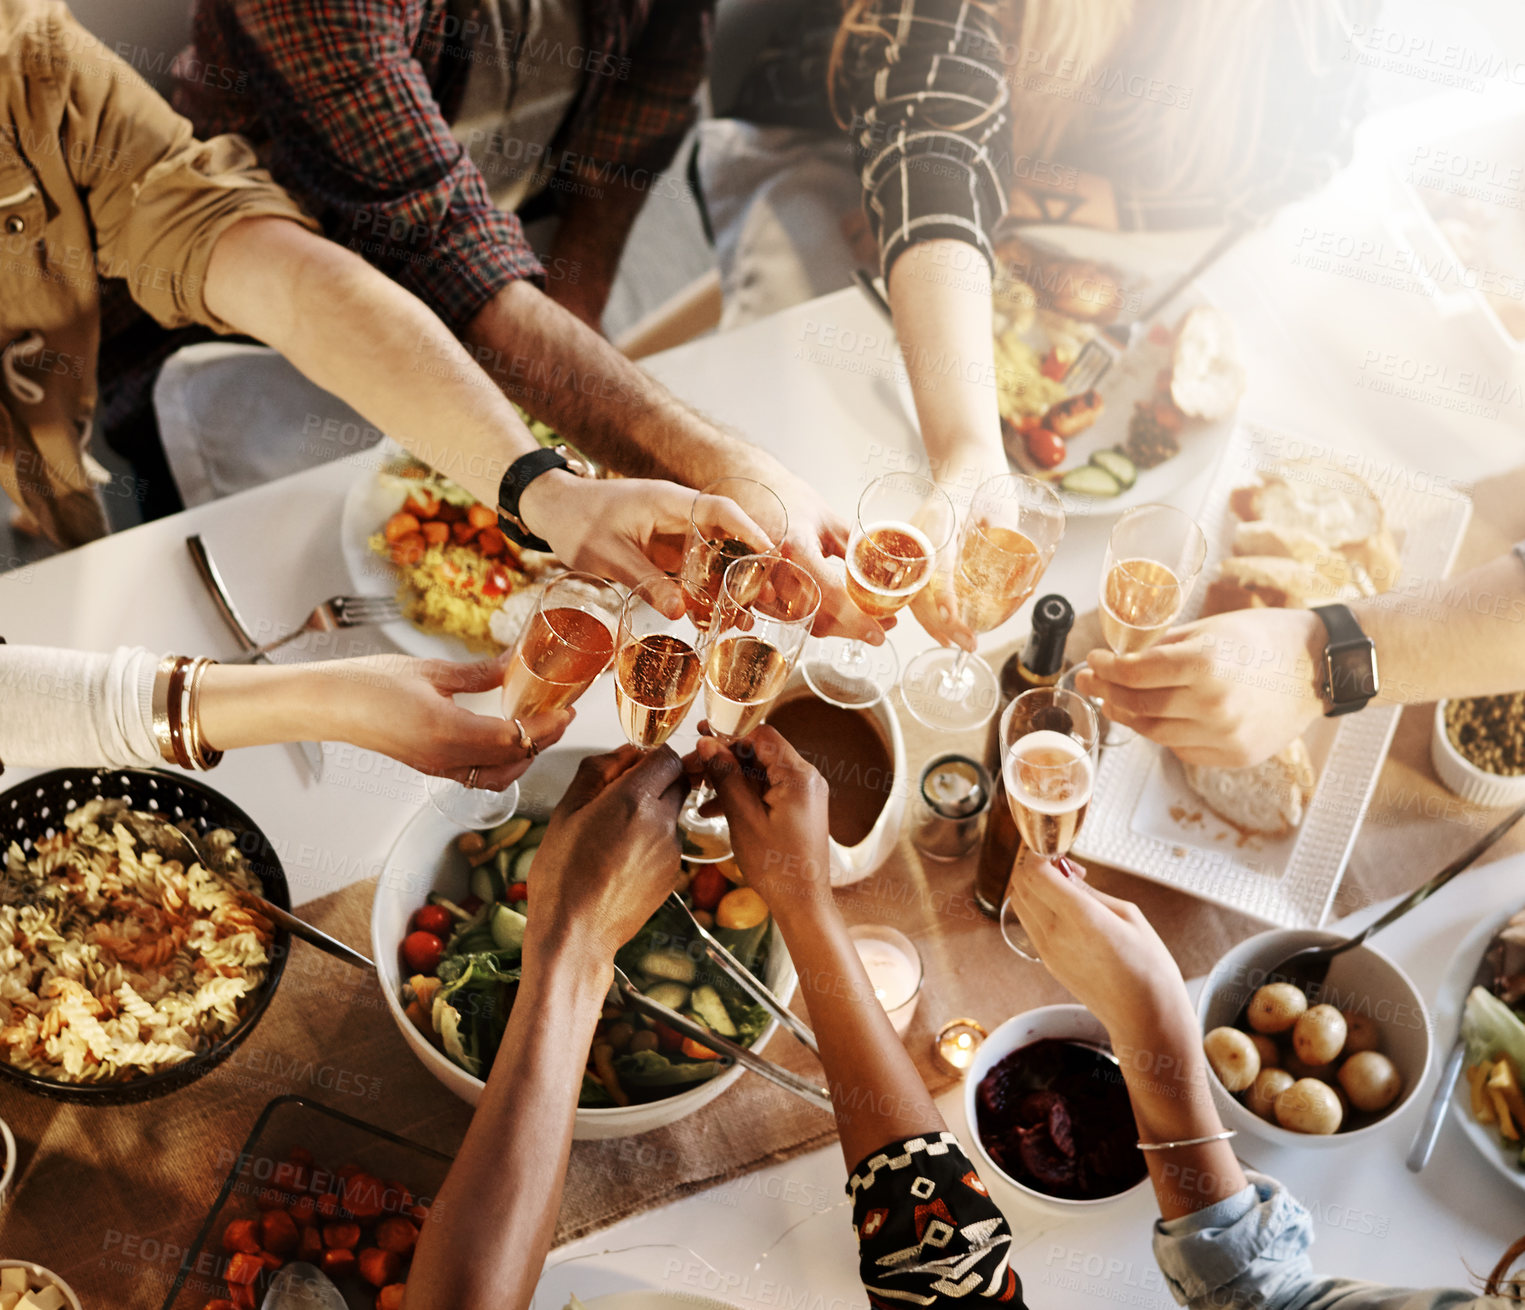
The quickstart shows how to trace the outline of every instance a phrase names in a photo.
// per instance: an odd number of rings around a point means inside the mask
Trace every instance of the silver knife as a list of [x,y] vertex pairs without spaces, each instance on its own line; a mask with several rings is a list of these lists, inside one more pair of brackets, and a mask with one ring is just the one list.
[[[1446,1107],[1451,1098],[1454,1085],[1460,1074],[1465,1055],[1465,1043],[1461,1035],[1461,1016],[1458,1014],[1458,1033],[1406,1160],[1408,1170],[1416,1174],[1422,1171],[1429,1159],[1438,1136]],[[1462,1005],[1464,1011],[1467,997],[1475,986],[1491,988],[1498,975],[1496,953],[1503,945],[1503,934],[1508,928],[1507,922],[1488,942],[1483,951],[1471,982],[1463,992]]]
[[724,1057],[727,1061],[739,1064],[829,1113],[833,1107],[829,1091],[691,1020],[640,992],[616,964],[614,990],[625,1004],[666,1024],[675,1031]]
[[[199,533],[186,537],[186,546],[198,575],[224,621],[244,651],[256,650],[259,644],[253,637],[239,615],[219,571],[210,556]],[[298,742],[315,783],[322,781],[324,759],[321,745],[315,742]],[[274,663],[267,655],[255,656],[255,662]]]

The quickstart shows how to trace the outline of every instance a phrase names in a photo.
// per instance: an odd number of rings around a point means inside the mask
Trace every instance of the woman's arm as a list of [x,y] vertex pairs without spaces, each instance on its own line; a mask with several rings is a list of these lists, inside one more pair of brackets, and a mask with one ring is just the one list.
[[[553,816],[535,865],[535,908],[526,931],[522,979],[496,1059],[466,1136],[422,1231],[407,1282],[407,1310],[518,1310],[529,1305],[554,1233],[569,1155],[576,1106],[596,1022],[613,977],[613,955],[649,918],[675,886],[679,869],[677,815],[684,787],[679,758],[666,746],[645,755],[628,745],[611,754],[587,757]],[[606,839],[617,828],[620,842]]]

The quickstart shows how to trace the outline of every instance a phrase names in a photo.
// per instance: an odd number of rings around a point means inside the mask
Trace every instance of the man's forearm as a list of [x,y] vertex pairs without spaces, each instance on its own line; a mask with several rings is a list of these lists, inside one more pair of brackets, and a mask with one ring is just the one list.
[[529,1305],[553,1236],[570,1150],[573,1121],[588,1050],[612,974],[608,961],[585,958],[573,947],[562,947],[540,960],[526,960],[524,974],[493,1068],[469,1129],[420,1236],[405,1295],[409,1310],[514,1310]]
[[627,476],[667,478],[696,488],[725,475],[777,469],[777,463],[763,451],[722,431],[718,426],[677,400],[664,386],[618,352],[609,342],[528,282],[514,282],[495,295],[468,326],[464,336],[490,378],[529,413],[548,424],[595,461]]

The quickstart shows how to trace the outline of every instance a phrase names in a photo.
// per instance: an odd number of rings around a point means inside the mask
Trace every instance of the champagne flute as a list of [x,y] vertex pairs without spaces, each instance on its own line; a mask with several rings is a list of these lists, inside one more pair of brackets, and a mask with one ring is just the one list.
[[[502,690],[503,713],[507,719],[524,718],[570,705],[607,666],[612,655],[621,599],[617,589],[591,574],[571,572],[555,577],[543,588],[535,610],[517,639]],[[489,828],[505,822],[517,811],[519,792],[517,781],[502,791],[466,786],[447,778],[430,777],[426,785],[431,802],[438,811],[465,828]]]
[[[788,529],[788,514],[779,496],[763,483],[747,478],[727,476],[705,486],[696,497],[685,540],[683,559],[679,573],[685,608],[694,626],[702,632],[708,630],[726,569],[733,560],[756,553],[777,554]],[[743,541],[717,512],[725,499],[740,507],[767,536],[772,549],[764,549],[764,543]]]
[[[1056,686],[1030,689],[1014,699],[1003,714],[1000,729],[1004,789],[1023,845],[1038,856],[1057,862],[1068,854],[1081,827],[1093,790],[1100,732],[1097,713],[1086,698]],[[1008,896],[1002,902],[1000,920],[1003,935],[1011,949],[1033,962],[1038,958]]]
[[[819,608],[822,593],[812,576],[797,564],[777,556],[753,554],[733,561],[725,571],[705,645],[703,684],[706,714],[712,736],[727,743],[747,734],[761,722],[789,679]],[[695,862],[716,862],[730,857],[732,850],[725,817],[703,815],[700,809],[716,797],[707,782],[691,793],[679,817],[684,857]]]
[[[960,618],[976,634],[990,631],[1010,618],[1034,592],[1064,532],[1065,518],[1061,500],[1050,485],[1022,474],[991,477],[977,489],[961,536],[952,584]],[[910,713],[928,727],[951,731],[968,730],[988,721],[1001,697],[997,677],[985,660],[962,649],[938,648],[922,653],[908,665],[900,691]]]
[[[1150,648],[1177,620],[1205,560],[1206,544],[1201,529],[1189,515],[1171,506],[1155,504],[1136,507],[1123,514],[1111,530],[1102,572],[1099,614],[1104,639],[1115,654],[1131,654]],[[1138,735],[1121,724],[1110,723],[1104,744],[1108,747],[1130,743]]]
[[681,724],[698,693],[702,679],[702,663],[691,632],[683,632],[683,621],[670,619],[658,603],[672,598],[680,583],[660,573],[642,581],[632,589],[621,612],[615,658],[615,701],[620,724],[629,742],[645,751],[661,746]]
[[[950,498],[930,479],[911,473],[892,473],[872,480],[860,497],[855,524],[846,551],[846,592],[860,612],[876,620],[888,618],[909,604],[934,577],[938,556],[951,539],[958,521]],[[877,702],[895,685],[899,661],[890,645],[872,646],[855,639],[832,637],[814,640],[801,668],[805,679],[817,697],[844,708],[866,707]]]

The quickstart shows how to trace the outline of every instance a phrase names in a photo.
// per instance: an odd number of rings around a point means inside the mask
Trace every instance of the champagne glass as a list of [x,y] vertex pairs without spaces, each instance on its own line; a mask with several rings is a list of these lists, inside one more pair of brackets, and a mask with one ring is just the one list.
[[621,612],[615,657],[615,699],[620,725],[630,743],[646,751],[662,745],[681,724],[698,693],[702,679],[702,662],[691,630],[685,632],[683,620],[670,619],[659,604],[673,597],[681,584],[659,573],[633,587]]
[[[725,571],[705,645],[703,683],[706,715],[712,736],[727,743],[747,734],[761,722],[787,682],[807,638],[821,601],[820,587],[802,567],[781,557],[755,554],[735,559]],[[715,791],[704,783],[689,796],[678,821],[684,840],[683,856],[694,862],[714,862],[731,857],[729,829],[723,816],[705,816],[700,809],[715,798]]]
[[[1097,714],[1087,698],[1055,686],[1031,689],[1012,700],[999,723],[1004,790],[1024,846],[1036,855],[1058,862],[1070,851],[1085,815],[1093,788],[1100,732]],[[1003,936],[1014,951],[1032,961],[1038,958],[1008,896],[1002,902],[1000,920]]]
[[[958,520],[950,498],[930,479],[911,473],[892,473],[871,481],[859,499],[856,521],[846,551],[846,593],[861,612],[876,620],[890,617],[906,606],[934,577],[939,553],[951,540]],[[802,664],[802,674],[816,696],[846,709],[876,704],[896,683],[899,661],[889,644],[876,647],[855,639],[833,637],[815,640]]]
[[[779,496],[763,483],[748,478],[726,477],[709,484],[696,496],[685,541],[680,574],[684,605],[694,626],[702,632],[708,630],[726,569],[733,560],[756,553],[777,554],[788,529],[788,514]],[[770,550],[761,542],[749,542],[736,537],[732,525],[724,522],[720,516],[718,500],[729,500],[741,508],[773,543]]]
[[[543,588],[534,611],[516,641],[502,688],[503,714],[511,721],[571,705],[608,665],[612,657],[622,601],[619,590],[591,573],[568,572],[552,579]],[[503,791],[469,787],[448,779],[431,777],[427,784],[431,803],[445,816],[467,828],[492,827],[507,821],[516,811],[520,793],[516,782]]]
[[[1116,654],[1138,653],[1154,645],[1177,620],[1205,560],[1206,544],[1200,528],[1189,515],[1171,506],[1156,504],[1136,507],[1121,515],[1111,532],[1102,571],[1099,615],[1104,639]],[[1120,724],[1110,723],[1104,744],[1109,747],[1130,743],[1138,734]]]
[[[991,477],[976,490],[961,537],[952,583],[960,618],[976,634],[990,631],[1010,618],[1034,592],[1064,532],[1065,516],[1060,498],[1049,484],[1024,475],[1014,474]],[[986,661],[961,649],[938,648],[922,653],[908,665],[900,692],[911,714],[928,727],[951,731],[967,730],[986,723],[1000,700],[998,680]]]

